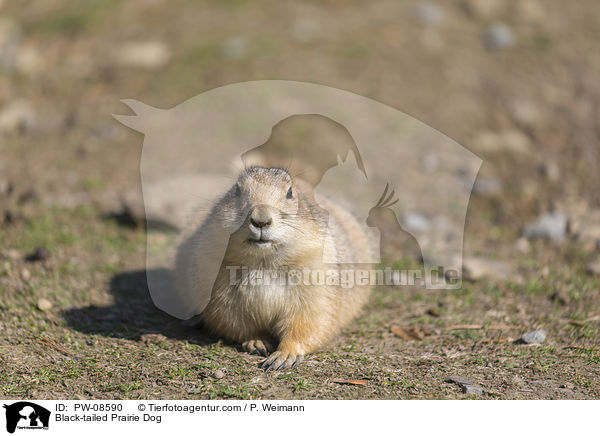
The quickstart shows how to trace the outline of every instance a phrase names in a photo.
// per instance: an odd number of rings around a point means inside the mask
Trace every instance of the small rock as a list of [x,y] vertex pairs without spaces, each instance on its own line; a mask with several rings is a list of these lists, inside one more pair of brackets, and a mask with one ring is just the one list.
[[408,212],[403,215],[402,219],[403,227],[408,231],[426,231],[430,229],[431,225],[428,218],[418,213],[412,212]]
[[51,309],[53,307],[52,303],[48,300],[44,298],[40,298],[37,302],[37,306],[39,310],[43,311],[47,311]]
[[483,278],[488,278],[496,280],[503,280],[512,276],[512,270],[510,264],[504,261],[475,257],[463,257],[463,276],[469,280],[479,280]]
[[522,99],[515,99],[508,106],[509,114],[520,126],[527,128],[532,127],[538,124],[541,118],[540,111],[537,105],[533,101]]
[[566,382],[560,386],[560,388],[569,389],[574,389],[575,387],[574,383]]
[[217,370],[212,373],[212,377],[216,379],[220,379],[224,378],[225,375],[223,371],[219,370]]
[[117,47],[115,53],[115,62],[121,66],[153,70],[159,69],[167,65],[171,58],[171,52],[169,48],[165,43],[158,41],[144,41],[142,42],[130,42],[124,43]]
[[600,276],[600,258],[598,258],[588,263],[586,267],[587,272],[595,275]]
[[0,132],[16,132],[29,130],[34,126],[36,118],[33,107],[28,101],[21,99],[10,102],[5,105],[0,112]]
[[541,329],[539,329],[523,334],[521,338],[522,341],[528,344],[540,344],[544,342],[546,338],[547,334],[545,330]]
[[43,247],[38,247],[31,253],[26,256],[25,259],[28,262],[35,262],[47,260],[50,256],[51,255],[50,251]]
[[43,61],[41,56],[37,49],[31,45],[27,45],[29,46],[24,46],[19,49],[17,56],[15,60],[15,68],[20,72],[25,74],[32,75],[39,72],[43,70]]
[[541,170],[541,174],[547,179],[552,182],[559,182],[561,177],[559,165],[554,162],[546,162],[542,164]]
[[483,395],[483,389],[481,386],[475,385],[463,385],[462,387],[462,391],[468,395],[474,395],[479,396]]
[[473,186],[472,192],[476,194],[483,195],[492,195],[499,194],[502,190],[502,184],[499,179],[493,178],[489,178],[477,177]]
[[520,237],[515,243],[515,248],[519,253],[524,254],[528,254],[531,250],[531,244],[528,239],[524,237]]
[[564,213],[559,211],[555,211],[550,213],[540,216],[537,221],[527,224],[524,228],[523,232],[524,236],[530,239],[539,238],[550,239],[556,242],[562,242],[565,237],[567,229],[567,219]]
[[500,0],[464,0],[462,3],[463,8],[467,13],[469,15],[474,18],[484,19],[488,19],[501,12],[503,4]]
[[470,380],[466,378],[459,376],[451,376],[445,381],[457,384],[457,385],[461,386],[463,393],[470,395],[479,395],[477,396],[483,395],[483,388],[480,386],[475,384]]
[[12,260],[17,260],[21,258],[22,257],[21,253],[17,250],[12,248],[10,249],[2,250],[0,253],[0,257]]
[[244,57],[248,54],[248,42],[246,38],[240,36],[238,37],[233,37],[226,40],[221,44],[221,51],[224,57],[231,59],[240,59]]
[[492,152],[505,151],[524,154],[529,154],[531,150],[531,141],[529,137],[521,131],[514,129],[505,129],[497,132],[491,131],[482,131],[475,135],[471,142],[475,149],[485,152]]
[[416,18],[420,24],[427,26],[437,26],[443,21],[444,15],[443,11],[441,7],[434,3],[428,2],[419,2],[415,7],[415,14]]
[[513,48],[516,44],[516,38],[512,29],[507,25],[503,23],[495,23],[486,30],[484,34],[484,42],[486,47],[491,50],[503,50]]
[[291,29],[292,35],[295,39],[301,42],[309,42],[313,40],[318,33],[320,27],[318,22],[311,19],[302,18],[295,20],[292,24]]
[[23,32],[18,23],[8,18],[2,17],[0,20],[0,68],[11,71],[15,66],[15,60],[19,50],[19,46],[21,41]]
[[25,268],[24,267],[21,271],[21,276],[22,280],[27,281],[31,278],[31,274],[29,270]]
[[14,185],[9,181],[5,179],[0,179],[0,195],[5,196],[10,196],[14,190]]
[[579,212],[571,215],[569,221],[569,232],[576,236],[578,245],[582,247],[583,249],[591,251],[596,249],[600,251],[600,244],[597,243],[600,241],[600,209],[593,209]]

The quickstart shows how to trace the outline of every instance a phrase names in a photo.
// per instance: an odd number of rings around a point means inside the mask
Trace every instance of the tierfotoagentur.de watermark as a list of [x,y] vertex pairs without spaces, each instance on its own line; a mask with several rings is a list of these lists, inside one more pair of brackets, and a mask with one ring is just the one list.
[[451,269],[445,271],[443,267],[427,272],[431,275],[427,279],[422,269],[396,269],[389,267],[378,269],[367,269],[353,268],[329,269],[293,268],[283,267],[275,269],[252,269],[246,266],[235,266],[229,265],[225,267],[229,272],[229,284],[238,286],[240,288],[259,286],[338,286],[345,289],[349,289],[357,286],[424,286],[426,282],[439,283],[449,283],[453,284],[459,280],[459,271]]

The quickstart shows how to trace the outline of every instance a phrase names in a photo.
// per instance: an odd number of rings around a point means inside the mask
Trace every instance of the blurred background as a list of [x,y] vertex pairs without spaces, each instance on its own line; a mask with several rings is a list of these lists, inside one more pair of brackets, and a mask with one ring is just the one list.
[[[64,335],[110,335],[107,330],[125,331],[119,336],[154,334],[159,324],[116,323],[136,316],[115,290],[114,277],[123,271],[144,269],[145,228],[139,206],[141,198],[139,166],[143,136],[116,123],[111,114],[130,114],[120,99],[133,98],[159,108],[170,108],[204,91],[230,83],[261,79],[280,79],[312,82],[350,91],[384,103],[413,116],[470,149],[484,160],[469,208],[465,233],[465,272],[473,281],[459,297],[422,297],[402,316],[396,296],[377,295],[375,306],[389,310],[381,325],[438,305],[460,318],[507,320],[531,328],[544,324],[562,345],[575,341],[596,346],[600,335],[597,322],[600,231],[600,80],[600,9],[596,1],[522,0],[375,1],[341,0],[305,1],[192,0],[1,0],[0,5],[0,243],[2,272],[0,278],[7,345],[23,330],[33,329],[32,338],[49,330],[49,325],[65,326],[56,341],[69,343]],[[13,379],[5,395],[41,392],[38,385]],[[125,395],[137,389],[119,388],[103,395]],[[580,391],[588,395],[599,386],[597,380]],[[72,312],[96,307],[113,307],[102,312]],[[130,282],[117,283],[116,290],[131,289]],[[124,375],[120,385],[135,383]],[[24,376],[15,368],[10,377]],[[134,303],[148,297],[141,292]],[[535,398],[549,397],[535,390]]]

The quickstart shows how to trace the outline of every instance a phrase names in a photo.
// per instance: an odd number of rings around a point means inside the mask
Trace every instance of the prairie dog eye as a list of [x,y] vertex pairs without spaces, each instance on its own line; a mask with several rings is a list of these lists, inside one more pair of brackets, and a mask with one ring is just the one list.
[[286,197],[288,199],[292,199],[293,197],[293,192],[292,187],[290,187],[287,192]]
[[241,190],[239,184],[236,183],[234,193],[236,196],[240,196],[241,194]]

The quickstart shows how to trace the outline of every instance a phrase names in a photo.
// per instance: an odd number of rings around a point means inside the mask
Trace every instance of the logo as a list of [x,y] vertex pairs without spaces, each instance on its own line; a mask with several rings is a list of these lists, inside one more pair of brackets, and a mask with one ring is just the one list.
[[7,405],[2,405],[6,410],[6,428],[9,433],[14,433],[16,429],[48,429],[49,421],[51,412],[43,407],[31,402],[22,401]]
[[[308,237],[306,221],[312,221],[310,237],[317,236],[311,246],[316,260],[321,257],[318,274],[341,265],[355,270],[353,276],[361,278],[364,272],[378,274],[378,265],[383,262],[400,272],[424,271],[417,285],[432,289],[459,289],[461,284],[463,237],[469,199],[482,160],[449,137],[402,112],[377,101],[339,89],[311,83],[276,80],[262,80],[230,84],[207,91],[167,109],[155,108],[135,100],[122,100],[135,115],[113,115],[121,123],[145,135],[140,166],[143,199],[149,235],[164,224],[174,230],[160,240],[147,237],[146,269],[149,292],[156,306],[173,316],[186,320],[202,312],[209,303],[216,281],[229,275],[222,265],[244,267],[240,263],[226,264],[237,249],[255,258],[277,257],[277,264],[293,263],[291,249]],[[252,168],[279,168],[292,179],[301,179],[311,205],[310,211],[294,194],[295,190],[280,187],[276,178],[265,177]],[[339,234],[353,235],[352,245],[362,249],[340,249],[335,240]],[[227,204],[205,220],[223,194],[227,193]],[[249,189],[238,195],[240,174]],[[189,271],[175,280],[172,270]],[[335,203],[348,213],[343,219]],[[202,264],[202,274],[197,273],[195,261]],[[280,267],[274,274],[284,277]],[[405,280],[394,280],[401,287]]]

